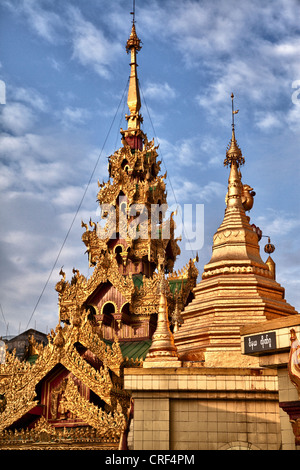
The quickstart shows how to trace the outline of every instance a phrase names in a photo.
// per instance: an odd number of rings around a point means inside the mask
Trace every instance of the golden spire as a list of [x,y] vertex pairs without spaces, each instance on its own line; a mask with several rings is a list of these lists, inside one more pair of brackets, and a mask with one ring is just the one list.
[[128,127],[127,131],[121,130],[121,134],[123,134],[127,143],[133,148],[137,148],[142,149],[142,142],[144,135],[140,128],[141,123],[143,122],[143,118],[139,112],[141,107],[141,103],[138,79],[137,70],[138,65],[136,59],[138,50],[141,50],[141,42],[137,35],[135,25],[135,11],[132,11],[133,19],[131,33],[126,44],[126,51],[131,54],[131,60],[130,65],[131,69],[128,92],[127,102],[130,113],[128,116],[126,113],[125,117],[128,123]]
[[[228,180],[228,191],[226,197],[226,206],[224,218],[214,237],[213,250],[212,256],[210,261],[204,268],[203,279],[218,274],[233,272],[241,274],[252,272],[259,272],[262,276],[271,277],[270,271],[268,267],[262,260],[260,256],[258,240],[258,235],[250,224],[250,219],[245,212],[245,206],[248,210],[249,205],[247,201],[247,205],[243,202],[245,198],[245,187],[252,189],[247,185],[243,185],[241,177],[240,165],[244,164],[245,160],[239,147],[236,141],[235,134],[234,116],[238,111],[234,111],[234,105],[233,100],[234,96],[232,93],[232,139],[227,149],[224,164],[230,167],[230,172]],[[253,194],[248,191],[250,197]]]
[[136,33],[135,24],[133,21],[131,33],[126,45],[127,53],[131,52],[131,64],[130,62],[131,70],[130,78],[129,82],[128,97],[127,101],[130,112],[130,115],[128,119],[128,128],[139,128],[140,124],[139,116],[139,112],[141,105],[139,87],[138,82],[136,57],[137,53],[141,48],[140,44],[140,40]]

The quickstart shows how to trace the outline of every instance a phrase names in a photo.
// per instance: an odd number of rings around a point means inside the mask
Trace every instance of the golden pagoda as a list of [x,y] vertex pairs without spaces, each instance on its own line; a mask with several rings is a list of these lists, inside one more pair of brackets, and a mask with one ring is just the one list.
[[116,332],[120,341],[150,339],[155,329],[159,300],[158,289],[159,281],[158,268],[163,261],[165,272],[171,276],[167,295],[170,317],[174,311],[176,291],[183,286],[183,295],[186,300],[196,282],[198,272],[192,260],[188,267],[188,277],[173,273],[174,263],[180,252],[174,233],[175,225],[173,214],[165,221],[165,214],[167,207],[165,176],[159,175],[160,163],[154,141],[149,142],[146,135],[141,129],[142,117],[139,111],[141,107],[136,58],[142,44],[136,33],[135,22],[133,21],[131,33],[126,45],[126,50],[131,56],[131,69],[127,101],[130,114],[125,116],[129,127],[121,132],[123,146],[109,157],[109,181],[99,184],[99,192],[97,198],[100,205],[102,219],[101,223],[81,223],[87,229],[82,238],[86,246],[90,265],[95,269],[89,280],[74,270],[74,276],[71,282],[66,282],[65,275],[62,271],[63,280],[56,285],[59,297],[60,320],[68,323],[74,309],[78,307],[89,309],[94,322],[98,325],[98,331],[104,339],[113,340]]
[[[284,298],[284,289],[275,279],[275,264],[271,257],[265,262],[261,259],[259,243],[262,234],[259,228],[250,223],[250,217],[245,213],[252,208],[255,194],[250,186],[242,183],[241,167],[245,160],[235,138],[234,116],[237,112],[234,108],[234,97],[232,93],[232,137],[226,152],[224,165],[229,167],[228,190],[225,200],[226,204],[224,218],[213,238],[212,256],[209,262],[205,265],[201,280],[194,289],[194,300],[182,311],[183,325],[175,334],[175,341],[180,357],[184,360],[197,360],[207,367],[244,367],[251,361],[255,364],[256,358],[242,357],[240,350],[240,327],[246,323],[255,323],[298,313]],[[269,239],[265,251],[270,254],[275,250]]]
[[[121,129],[122,147],[109,157],[109,181],[99,184],[98,200],[101,211],[101,221],[81,224],[85,229],[82,239],[86,247],[89,265],[94,270],[88,279],[74,268],[72,280],[68,281],[65,272],[61,269],[61,279],[56,286],[59,304],[59,323],[49,336],[47,346],[34,345],[35,356],[29,361],[20,361],[15,354],[6,352],[5,364],[0,364],[0,449],[116,449],[124,441],[130,420],[130,393],[124,390],[124,367],[139,367],[149,348],[154,331],[160,328],[162,316],[168,325],[179,302],[182,308],[190,301],[198,273],[193,259],[181,272],[174,272],[174,263],[180,251],[174,234],[175,226],[172,213],[166,220],[166,175],[161,176],[157,148],[141,129],[142,118],[136,57],[141,45],[133,20],[131,33],[126,45],[127,52],[131,55],[128,103],[130,114],[126,115],[128,129]],[[167,276],[163,294],[160,285],[162,275]]]

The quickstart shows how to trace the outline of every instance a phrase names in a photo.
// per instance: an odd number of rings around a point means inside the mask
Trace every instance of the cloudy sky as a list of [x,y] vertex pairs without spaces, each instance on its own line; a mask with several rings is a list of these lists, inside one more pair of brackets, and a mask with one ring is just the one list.
[[[69,280],[74,266],[87,276],[91,275],[82,238],[81,220],[97,219],[97,183],[108,180],[107,157],[120,147],[120,127],[127,128],[124,116],[127,111],[126,94],[130,68],[125,46],[131,27],[132,0],[0,0],[0,126],[0,149],[1,227],[0,335],[15,334],[30,327],[46,332],[55,327],[58,319],[56,285],[62,265]],[[136,29],[144,45],[138,56],[144,132],[158,144],[163,173],[167,172],[167,185],[169,205],[204,204],[204,243],[199,252],[199,273],[210,258],[213,235],[223,219],[228,171],[222,164],[231,135],[231,92],[235,93],[235,107],[240,110],[236,118],[236,136],[247,162],[242,170],[243,182],[251,185],[257,191],[250,218],[277,247],[273,257],[277,267],[277,280],[285,287],[287,300],[300,310],[299,228],[300,70],[300,2],[292,0],[237,0],[136,0]],[[197,250],[183,240],[176,268],[181,268]],[[184,219],[188,231],[191,227],[191,218],[186,214]],[[262,259],[266,259],[263,247],[267,239],[261,241]]]

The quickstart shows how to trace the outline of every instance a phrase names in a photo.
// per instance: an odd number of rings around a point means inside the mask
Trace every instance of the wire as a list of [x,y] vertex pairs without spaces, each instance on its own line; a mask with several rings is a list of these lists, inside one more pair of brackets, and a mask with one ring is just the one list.
[[2,306],[0,303],[0,308],[4,322],[6,329],[8,329],[8,323],[6,321],[3,310]]
[[26,331],[34,315],[44,293],[47,287],[54,270],[57,264],[59,258],[66,243],[74,224],[82,205],[86,195],[89,187],[93,178],[103,152],[105,146],[111,131],[117,115],[121,104],[128,86],[129,78],[126,84],[120,101],[108,131],[101,150],[87,184],[81,199],[72,221],[57,255],[54,263],[39,297],[32,312],[26,327],[25,329]]

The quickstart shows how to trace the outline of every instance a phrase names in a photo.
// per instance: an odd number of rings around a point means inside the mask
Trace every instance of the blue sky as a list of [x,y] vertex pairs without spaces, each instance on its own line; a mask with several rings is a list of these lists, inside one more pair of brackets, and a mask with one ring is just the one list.
[[[125,46],[131,27],[132,0],[2,0],[0,4],[0,80],[6,84],[6,103],[0,105],[1,272],[0,291],[0,335],[15,334],[30,326],[45,332],[56,326],[58,318],[56,285],[62,265],[70,280],[74,266],[87,276],[91,275],[81,237],[81,220],[97,219],[97,183],[108,180],[107,157],[121,146],[119,128],[125,128],[126,99],[121,99],[127,84],[130,68]],[[292,0],[253,1],[136,0],[136,29],[144,46],[137,56],[142,99],[143,130],[158,143],[163,174],[167,170],[168,204],[204,204],[204,244],[199,253],[199,273],[210,258],[213,235],[223,219],[228,171],[222,164],[231,135],[231,92],[235,93],[235,107],[240,110],[236,118],[236,136],[247,162],[242,169],[243,182],[251,185],[256,192],[254,207],[250,212],[251,222],[259,226],[265,235],[269,235],[276,248],[273,258],[277,267],[277,280],[286,290],[286,300],[300,310],[299,201],[300,92],[300,3]],[[176,269],[180,268],[195,254],[183,242]],[[266,259],[263,249],[266,238],[261,241],[261,258]],[[62,245],[73,221],[72,227],[61,252]],[[73,219],[84,194],[78,215]],[[53,267],[53,272],[45,289],[46,282]],[[96,170],[88,184],[98,159]]]

